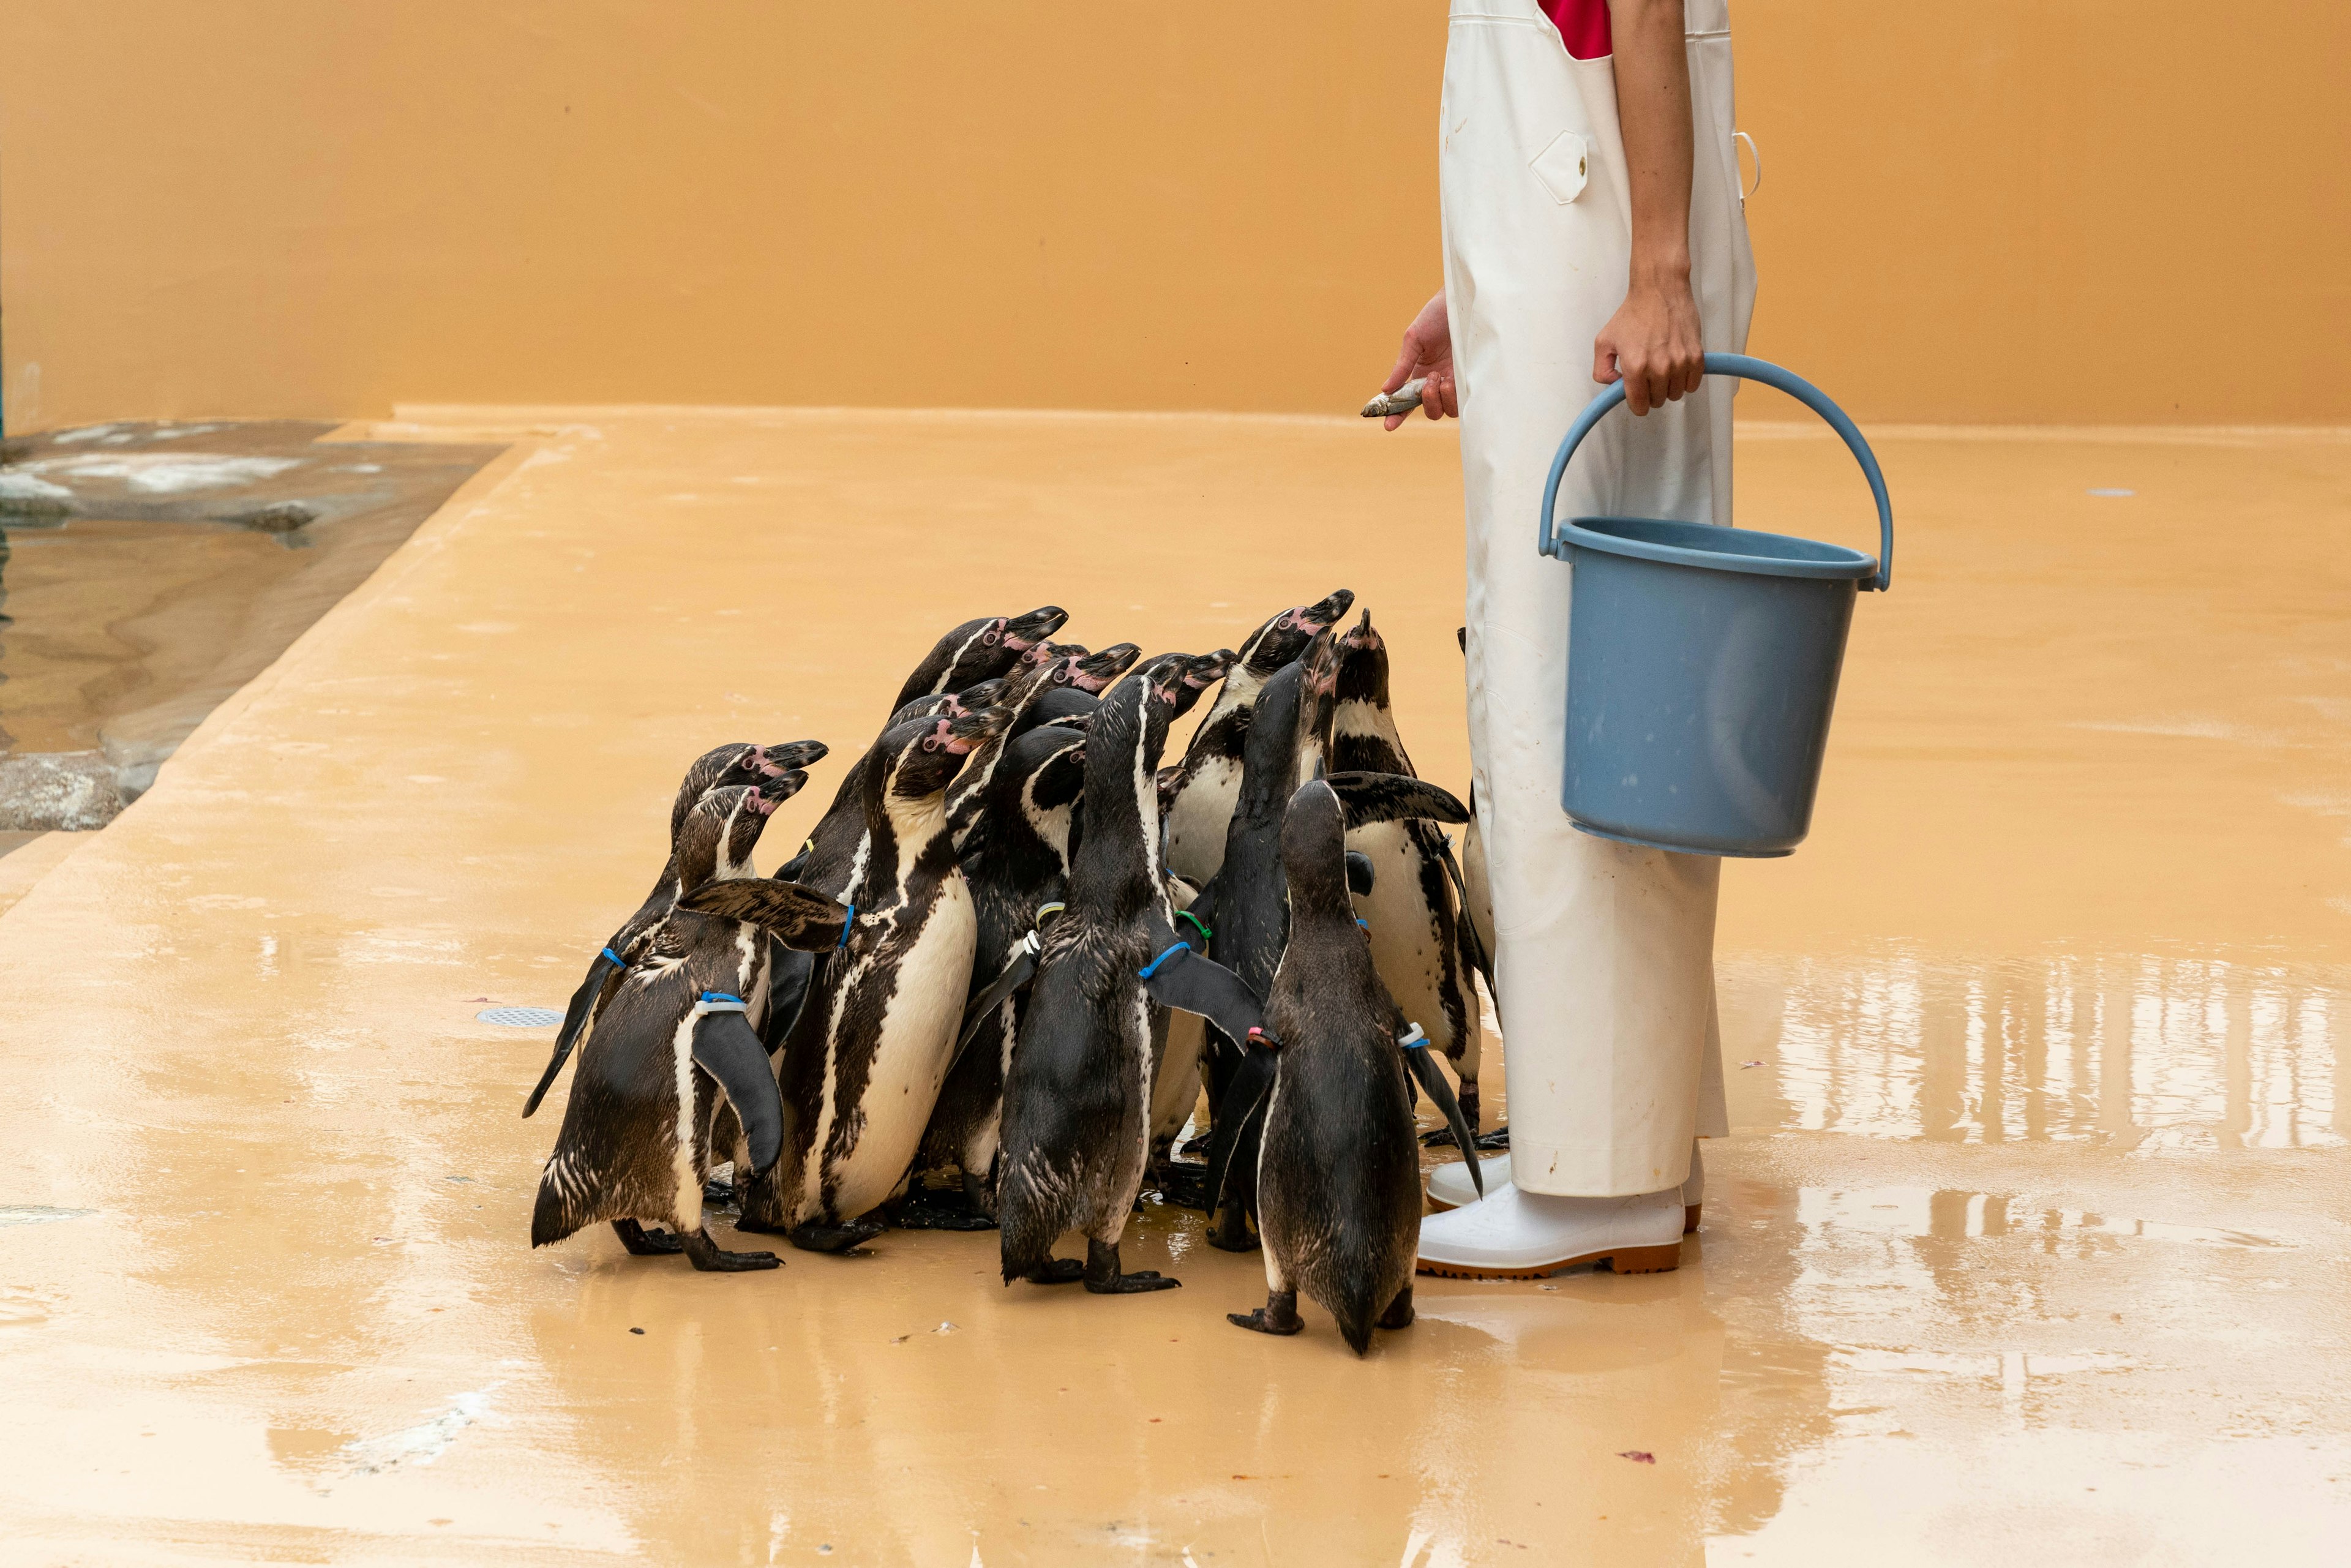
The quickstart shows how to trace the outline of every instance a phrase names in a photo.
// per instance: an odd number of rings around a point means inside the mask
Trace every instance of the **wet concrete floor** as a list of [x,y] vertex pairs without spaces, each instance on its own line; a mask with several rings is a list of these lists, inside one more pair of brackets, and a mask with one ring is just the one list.
[[[1280,419],[444,410],[378,437],[516,443],[283,658],[214,712],[136,806],[46,870],[0,921],[0,1059],[10,1085],[0,1193],[0,1563],[1355,1563],[2332,1561],[2351,1521],[2350,1153],[2351,955],[2351,444],[2314,437],[1883,436],[1903,528],[1895,591],[1861,602],[1815,836],[1792,860],[1728,868],[1720,964],[1734,1136],[1709,1145],[1705,1224],[1674,1274],[1422,1285],[1420,1322],[1356,1362],[1315,1310],[1302,1338],[1272,1342],[1223,1323],[1262,1292],[1258,1262],[1205,1248],[1194,1216],[1154,1207],[1130,1233],[1130,1264],[1173,1271],[1183,1291],[1113,1301],[998,1283],[992,1236],[887,1234],[864,1255],[728,1278],[624,1256],[607,1235],[528,1250],[530,1196],[560,1107],[517,1118],[552,1033],[475,1022],[490,1003],[561,1004],[589,953],[659,865],[668,796],[684,761],[719,740],[824,737],[837,752],[768,831],[763,864],[791,852],[920,646],[956,619],[1061,602],[1079,640],[1206,649],[1281,605],[1351,585],[1395,650],[1405,734],[1430,775],[1461,783],[1458,459],[1446,434]],[[1740,449],[1742,521],[1859,539],[1866,499],[1831,441],[1759,431]]]

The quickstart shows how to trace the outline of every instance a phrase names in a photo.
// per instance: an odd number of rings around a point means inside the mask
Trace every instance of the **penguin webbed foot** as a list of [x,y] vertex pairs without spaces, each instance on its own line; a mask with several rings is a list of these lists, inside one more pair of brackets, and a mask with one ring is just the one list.
[[1209,1207],[1207,1185],[1207,1168],[1204,1162],[1171,1160],[1160,1162],[1153,1172],[1153,1185],[1164,1202],[1170,1205],[1206,1211]]
[[765,1251],[732,1251],[722,1249],[704,1228],[684,1233],[682,1248],[693,1267],[698,1271],[747,1272],[779,1268],[783,1262],[775,1253]]
[[[1489,1132],[1478,1134],[1472,1139],[1478,1150],[1488,1153],[1505,1152],[1510,1148],[1509,1128],[1505,1125]],[[1422,1134],[1419,1141],[1426,1147],[1454,1147],[1458,1142],[1449,1128],[1440,1128],[1435,1131]],[[1464,1104],[1465,1116],[1468,1108]]]
[[704,1184],[704,1200],[706,1205],[724,1207],[736,1206],[737,1201],[737,1190],[731,1179],[712,1178]]
[[1410,1325],[1416,1319],[1412,1286],[1405,1285],[1374,1324],[1377,1328],[1388,1330],[1399,1330]]
[[1083,1283],[1088,1293],[1118,1294],[1141,1293],[1179,1288],[1181,1281],[1150,1270],[1128,1273],[1123,1271],[1118,1245],[1090,1239],[1087,1262],[1083,1267]]
[[783,1233],[790,1244],[800,1249],[822,1253],[845,1253],[881,1234],[887,1227],[874,1221],[862,1218],[834,1224],[805,1223],[792,1227]]
[[635,1218],[611,1220],[611,1228],[626,1251],[632,1256],[674,1255],[684,1250],[684,1245],[676,1235],[661,1229],[648,1230]]
[[1237,1201],[1228,1201],[1218,1209],[1206,1235],[1209,1244],[1224,1251],[1245,1252],[1259,1249],[1261,1242],[1249,1225],[1244,1206]]
[[929,1188],[918,1181],[911,1185],[893,1212],[892,1220],[899,1228],[956,1231],[977,1231],[997,1229],[997,1219],[974,1202],[968,1189],[947,1190]]
[[1235,1312],[1226,1314],[1228,1322],[1237,1326],[1259,1333],[1284,1337],[1297,1334],[1302,1330],[1303,1324],[1296,1311],[1296,1291],[1270,1291],[1266,1305],[1246,1313]]
[[1086,1277],[1087,1266],[1083,1261],[1071,1259],[1050,1258],[1041,1264],[1019,1277],[1029,1282],[1043,1285],[1057,1285],[1076,1282]]

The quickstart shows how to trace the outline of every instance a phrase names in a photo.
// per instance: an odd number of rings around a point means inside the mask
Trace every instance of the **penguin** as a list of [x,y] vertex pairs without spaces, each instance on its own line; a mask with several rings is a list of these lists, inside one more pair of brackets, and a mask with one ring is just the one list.
[[[1327,769],[1336,698],[1337,651],[1327,627],[1310,641],[1301,658],[1274,673],[1259,692],[1246,737],[1242,774],[1218,873],[1187,911],[1188,921],[1209,933],[1207,952],[1260,994],[1270,985],[1288,938],[1288,918],[1280,850],[1280,828],[1288,800],[1299,783]],[[1207,1239],[1223,1250],[1248,1250],[1257,1245],[1248,1227],[1256,1151],[1253,1136],[1228,1116],[1228,1099],[1241,1059],[1238,1040],[1212,1031],[1206,1045],[1212,1118],[1211,1171],[1229,1167],[1235,1177]]]
[[[1479,1127],[1479,1015],[1460,936],[1461,914],[1446,864],[1447,847],[1443,834],[1427,821],[1415,819],[1368,825],[1350,831],[1346,846],[1372,862],[1374,890],[1357,902],[1382,982],[1406,1016],[1422,1027],[1432,1047],[1448,1059],[1459,1080],[1458,1099],[1473,1133]],[[1367,611],[1341,638],[1338,698],[1333,728],[1333,768],[1417,777],[1400,737],[1391,707],[1388,652]]]
[[1268,1287],[1265,1307],[1227,1315],[1238,1326],[1280,1336],[1301,1332],[1295,1300],[1301,1289],[1332,1313],[1348,1344],[1360,1357],[1368,1351],[1373,1328],[1402,1329],[1413,1322],[1412,1288],[1422,1211],[1419,1159],[1407,1072],[1429,1089],[1460,1137],[1467,1137],[1466,1110],[1447,1097],[1426,1037],[1403,1013],[1381,979],[1370,940],[1355,918],[1343,859],[1344,838],[1378,817],[1415,821],[1422,811],[1458,822],[1467,810],[1440,789],[1395,775],[1343,773],[1302,784],[1287,804],[1280,847],[1290,911],[1290,940],[1263,1010],[1262,1039],[1271,1041],[1274,1077],[1265,1107],[1256,1186]]
[[[1066,1283],[1081,1279],[1091,1293],[1123,1294],[1173,1288],[1180,1282],[1150,1270],[1128,1275],[1122,1268],[1118,1247],[1144,1176],[1155,1008],[1174,1007],[1235,1019],[1257,1004],[1246,986],[1177,938],[1160,864],[1155,772],[1191,660],[1171,653],[1114,688],[1094,715],[1085,744],[1081,831],[1072,858],[1065,910],[1047,931],[1006,1082],[998,1193],[1001,1269],[1006,1282]],[[1089,1249],[1084,1262],[1052,1256],[1057,1238],[1072,1228],[1085,1232]]]
[[1313,636],[1342,620],[1354,601],[1352,591],[1341,588],[1316,603],[1293,607],[1269,619],[1245,641],[1216,701],[1189,741],[1179,769],[1164,792],[1167,866],[1196,885],[1205,885],[1219,870],[1228,823],[1238,792],[1251,709],[1267,679],[1301,655]]
[[885,731],[862,759],[864,827],[841,894],[833,883],[801,883],[851,906],[835,951],[827,952],[781,1051],[781,1082],[789,1131],[778,1163],[744,1192],[738,1229],[783,1233],[797,1248],[819,1251],[844,1251],[883,1228],[865,1218],[906,1178],[950,1061],[970,978],[977,932],[972,899],[953,850],[946,811],[946,791],[969,754],[1008,726],[1007,711],[995,708],[957,720],[919,720]]
[[[1461,945],[1465,956],[1485,983],[1488,995],[1499,1010],[1499,994],[1495,982],[1492,955],[1496,950],[1491,903],[1474,778],[1468,798],[1470,821],[1464,831],[1464,845],[1458,864],[1447,853],[1447,869],[1455,882],[1461,912]],[[1457,642],[1466,658],[1466,626],[1457,630]]]
[[[527,1100],[521,1114],[527,1119],[533,1115],[596,1014],[616,987],[632,945],[658,924],[680,894],[678,841],[690,811],[700,800],[715,790],[778,779],[789,779],[780,794],[770,794],[777,803],[790,797],[806,780],[805,769],[828,754],[822,742],[805,740],[770,747],[736,743],[711,749],[689,767],[674,798],[670,825],[672,852],[661,876],[633,915],[609,937],[570,999],[546,1069]],[[730,864],[722,868],[722,874],[739,874]]]
[[[977,907],[980,938],[956,1060],[927,1133],[920,1169],[936,1175],[954,1166],[961,1174],[961,1201],[938,1199],[918,1180],[898,1212],[901,1225],[981,1229],[994,1226],[991,1168],[998,1134],[1004,1071],[1023,1015],[1029,981],[1034,975],[1044,919],[1060,909],[1068,868],[1082,764],[1081,734],[1047,726],[1054,739],[1031,743],[1032,728],[1015,743],[1012,779],[969,806],[951,806],[962,862]],[[1235,655],[1222,649],[1185,661],[1175,686],[1174,719],[1183,716],[1228,670]],[[1080,697],[1086,718],[1099,704],[1077,685],[1055,685],[1013,726],[1016,733],[1033,721],[1034,711],[1059,697]],[[1196,1019],[1189,1034],[1196,1045]]]
[[1033,959],[1033,939],[1064,902],[1076,804],[1082,787],[1085,737],[1064,727],[1048,725],[1023,733],[1009,747],[961,850],[960,862],[973,896],[977,931],[972,994],[966,1004],[955,1060],[925,1131],[918,1169],[927,1173],[959,1172],[961,1200],[902,1205],[898,1222],[910,1228],[993,1228],[992,1169],[997,1150],[1005,1072],[1026,1000],[1026,974],[1014,974],[1010,986],[1000,984],[1016,956]]
[[943,635],[910,674],[891,707],[893,713],[922,696],[962,691],[992,676],[1008,674],[1025,653],[1041,644],[1068,622],[1068,612],[1049,604],[1015,617],[981,618],[965,622]]
[[[785,1113],[755,1030],[763,1006],[767,944],[761,933],[730,919],[699,913],[688,902],[706,888],[747,880],[751,849],[778,801],[772,782],[708,792],[690,808],[675,850],[681,898],[638,943],[597,1028],[588,1034],[560,1132],[539,1184],[532,1225],[533,1247],[553,1244],[598,1221],[609,1221],[630,1253],[684,1252],[697,1270],[741,1271],[778,1266],[774,1253],[724,1251],[708,1235],[703,1224],[703,1189],[712,1164],[711,1125],[721,1103],[732,1109],[742,1128],[751,1167],[772,1166],[781,1151]],[[842,912],[813,894],[801,898],[785,940],[802,946],[834,939]],[[669,1231],[646,1232],[646,1218],[665,1223]]]

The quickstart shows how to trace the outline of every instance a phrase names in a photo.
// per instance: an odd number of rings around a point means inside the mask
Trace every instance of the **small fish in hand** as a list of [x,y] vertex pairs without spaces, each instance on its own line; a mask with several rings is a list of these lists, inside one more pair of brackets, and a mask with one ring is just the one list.
[[1383,418],[1393,415],[1408,415],[1421,407],[1426,377],[1408,382],[1393,392],[1384,392],[1374,397],[1363,407],[1361,416],[1366,418]]

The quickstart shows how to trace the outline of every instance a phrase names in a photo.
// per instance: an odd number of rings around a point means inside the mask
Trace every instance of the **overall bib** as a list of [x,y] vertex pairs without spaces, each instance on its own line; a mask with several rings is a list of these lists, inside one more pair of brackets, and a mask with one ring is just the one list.
[[[1453,0],[1442,102],[1440,170],[1447,290],[1460,413],[1468,529],[1468,711],[1477,797],[1495,922],[1497,1001],[1505,1034],[1513,1181],[1528,1192],[1600,1197],[1655,1193],[1685,1181],[1695,1136],[1724,1134],[1711,959],[1719,861],[1626,845],[1577,832],[1561,809],[1570,567],[1536,555],[1538,511],[1547,467],[1572,419],[1602,387],[1591,379],[1594,339],[1626,296],[1632,225],[1612,59],[1573,60],[1535,0]],[[1696,393],[1640,418],[1614,414],[1585,441],[1561,486],[1560,516],[1617,513],[1730,524],[1732,380],[1709,377]],[[1733,140],[1732,68],[1727,0],[1685,0],[1686,32],[1696,137],[1690,227],[1692,283],[1708,350],[1743,351],[1755,287]]]

